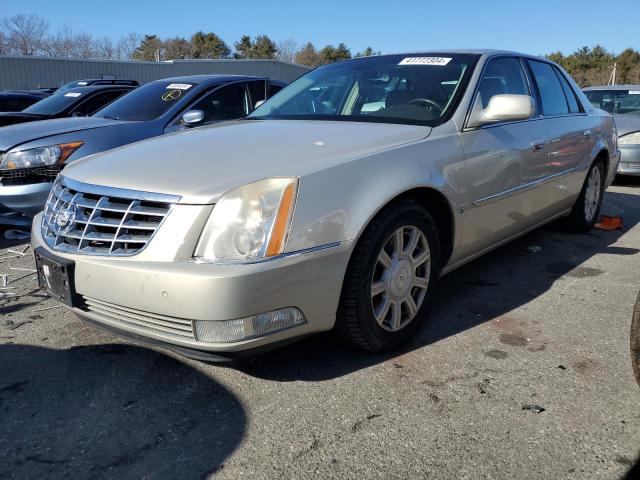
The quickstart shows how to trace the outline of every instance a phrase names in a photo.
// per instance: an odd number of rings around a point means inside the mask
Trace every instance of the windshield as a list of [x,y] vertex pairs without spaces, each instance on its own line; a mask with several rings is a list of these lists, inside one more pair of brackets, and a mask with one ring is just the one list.
[[46,98],[35,103],[24,110],[23,112],[35,114],[48,115],[56,115],[64,111],[79,101],[88,94],[88,92],[84,92],[80,89],[72,89],[62,92],[58,92]]
[[456,107],[460,97],[464,90],[477,59],[476,55],[449,54],[425,54],[424,56],[410,55],[395,55],[365,58],[337,63],[319,68],[300,78],[253,112],[248,118],[335,120],[419,124],[434,126],[443,122]]
[[58,89],[58,92],[67,91],[74,88],[79,87],[86,86],[90,83],[87,81],[74,81],[64,85]]
[[152,120],[161,116],[180,100],[188,94],[195,84],[193,83],[181,83],[175,82],[164,81],[149,83],[136,89],[95,113],[93,116],[128,121],[145,121]]
[[612,114],[629,114],[640,115],[640,86],[635,90],[593,90],[584,92],[588,99],[594,107],[602,109]]

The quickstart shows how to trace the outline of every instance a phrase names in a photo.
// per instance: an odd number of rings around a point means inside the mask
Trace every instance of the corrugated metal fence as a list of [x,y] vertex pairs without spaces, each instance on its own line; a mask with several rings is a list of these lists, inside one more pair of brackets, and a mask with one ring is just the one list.
[[290,82],[309,70],[307,67],[273,60],[178,60],[162,62],[116,61],[105,60],[71,59],[34,57],[0,56],[0,89],[27,89],[49,87],[57,87],[74,80],[93,78],[137,79],[141,84],[154,80],[174,76],[198,74],[239,74],[263,76]]

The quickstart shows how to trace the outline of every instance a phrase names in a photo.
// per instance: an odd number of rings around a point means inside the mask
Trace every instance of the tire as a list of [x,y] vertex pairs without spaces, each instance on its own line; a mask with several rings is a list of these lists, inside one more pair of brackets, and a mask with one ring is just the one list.
[[[570,214],[565,221],[565,225],[569,231],[579,233],[586,232],[593,228],[599,217],[604,195],[605,171],[605,167],[603,162],[599,160],[593,163],[588,173],[579,196]],[[597,189],[597,204],[592,203],[596,200],[589,194],[592,188]],[[596,186],[591,182],[597,182]]]
[[[405,200],[391,202],[371,222],[363,233],[353,252],[346,272],[337,315],[336,330],[343,339],[360,348],[374,352],[388,350],[410,339],[426,320],[428,307],[440,272],[441,256],[436,226],[428,211],[412,201]],[[400,237],[402,248],[398,249]],[[400,255],[395,254],[399,250],[403,250]]]
[[630,347],[631,361],[636,380],[640,387],[640,294],[639,294],[634,308],[630,336]]

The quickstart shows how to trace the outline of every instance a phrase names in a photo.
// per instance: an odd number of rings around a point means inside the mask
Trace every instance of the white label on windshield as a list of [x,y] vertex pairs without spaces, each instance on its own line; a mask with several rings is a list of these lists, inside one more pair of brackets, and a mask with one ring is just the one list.
[[640,95],[640,90],[635,90],[637,91],[629,91],[629,95]]
[[399,62],[399,65],[427,65],[444,66],[448,64],[453,58],[439,57],[408,57]]
[[187,90],[193,86],[191,84],[187,84],[175,83],[167,86],[166,89],[172,90],[173,89],[183,90]]
[[89,83],[85,81],[81,81],[77,83],[77,85],[81,86],[85,86]]
[[75,98],[80,96],[83,94],[75,92],[74,92],[70,92],[63,95],[66,97],[71,97]]

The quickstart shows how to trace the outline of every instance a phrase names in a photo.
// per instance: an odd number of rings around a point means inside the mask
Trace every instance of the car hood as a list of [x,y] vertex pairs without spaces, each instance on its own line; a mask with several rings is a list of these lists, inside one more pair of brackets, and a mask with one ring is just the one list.
[[75,131],[79,131],[122,123],[118,121],[95,117],[72,117],[70,118],[52,119],[7,126],[0,128],[0,151],[6,151],[14,147],[27,142],[37,140],[41,138]]
[[614,116],[616,127],[618,133],[618,137],[632,132],[640,131],[640,115],[634,114],[618,114]]
[[84,183],[158,193],[178,195],[185,204],[212,204],[225,192],[232,188],[264,178],[279,176],[299,176],[378,151],[427,137],[431,131],[430,127],[421,126],[357,122],[287,120],[243,120],[194,129],[148,140],[84,158],[65,167],[63,175]]

